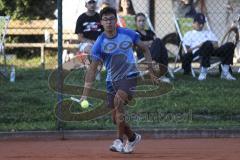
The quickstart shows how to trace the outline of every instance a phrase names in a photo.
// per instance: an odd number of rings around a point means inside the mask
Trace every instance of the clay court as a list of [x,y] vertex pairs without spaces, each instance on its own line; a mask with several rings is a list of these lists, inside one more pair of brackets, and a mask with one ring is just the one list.
[[136,147],[136,151],[131,154],[123,154],[110,152],[108,148],[112,141],[108,140],[73,140],[75,139],[67,140],[29,140],[23,141],[19,140],[15,141],[13,140],[0,142],[0,160],[12,160],[16,159],[21,160],[80,160],[101,160],[99,159],[108,160],[120,160],[124,159],[137,160],[141,159],[146,160],[239,160],[240,154],[240,139],[229,138],[231,139],[157,139],[143,139],[141,143]]

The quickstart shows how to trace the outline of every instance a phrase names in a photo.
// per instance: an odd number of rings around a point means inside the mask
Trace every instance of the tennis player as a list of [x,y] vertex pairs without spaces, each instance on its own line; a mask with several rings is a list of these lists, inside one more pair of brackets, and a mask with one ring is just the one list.
[[[148,67],[150,76],[153,83],[158,83],[157,77],[154,76],[154,74],[151,62],[152,60],[149,49],[144,44],[140,39],[139,34],[134,31],[125,28],[117,27],[117,21],[116,10],[110,7],[106,7],[100,11],[100,18],[104,31],[98,38],[94,44],[91,53],[91,58],[92,62],[86,74],[85,81],[84,90],[81,99],[82,100],[86,99],[89,94],[90,90],[92,86],[97,69],[98,65],[103,64],[105,65],[107,72],[106,84],[107,88],[107,101],[108,107],[112,108],[112,116],[114,124],[116,124],[117,128],[117,138],[110,147],[110,151],[125,153],[129,153],[133,152],[134,148],[141,140],[141,135],[134,132],[126,122],[124,116],[124,106],[132,99],[137,83],[137,78],[140,74],[136,66],[136,62],[133,53],[133,46],[136,45],[144,51],[144,55],[149,65]],[[124,136],[128,137],[124,146],[124,144]]]

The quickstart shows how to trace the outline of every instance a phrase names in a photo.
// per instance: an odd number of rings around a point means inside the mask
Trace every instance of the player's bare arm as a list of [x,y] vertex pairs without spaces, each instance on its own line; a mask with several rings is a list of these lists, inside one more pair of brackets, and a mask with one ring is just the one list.
[[155,83],[159,83],[159,82],[154,74],[152,63],[152,59],[151,54],[149,49],[142,41],[138,41],[136,45],[143,50],[144,57],[145,57],[149,68],[151,80]]
[[136,44],[139,48],[143,50],[144,57],[146,58],[148,65],[149,63],[149,67],[152,67],[152,65],[150,65],[152,63],[152,59],[149,49],[142,41],[138,41],[138,43]]
[[85,81],[83,93],[81,99],[82,100],[86,99],[86,98],[89,94],[91,88],[95,79],[96,75],[97,69],[101,62],[99,61],[92,61],[92,62],[89,67],[89,69],[88,69],[85,77]]

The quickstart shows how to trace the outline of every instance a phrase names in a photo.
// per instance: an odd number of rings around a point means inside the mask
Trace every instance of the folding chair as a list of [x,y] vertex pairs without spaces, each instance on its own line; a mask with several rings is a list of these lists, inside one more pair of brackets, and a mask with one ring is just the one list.
[[[178,52],[178,54],[174,56],[176,56],[175,61],[175,67],[176,67],[177,60],[183,55],[181,54],[185,54],[187,53],[187,49],[186,46],[184,46],[182,42],[183,40],[183,36],[184,36],[186,32],[193,30],[192,23],[193,25],[193,19],[191,18],[178,18],[174,17],[174,21],[176,28],[178,34],[180,39],[180,44]],[[221,63],[220,58],[216,57],[211,57],[211,66],[207,69],[210,70],[220,65]],[[208,22],[206,17],[206,20],[205,29],[210,30],[211,30]],[[191,72],[193,77],[196,77],[195,71],[191,64]],[[194,62],[198,61],[200,57],[195,55],[192,61],[193,62]],[[176,72],[178,72],[181,68],[177,67],[179,68],[175,68],[175,73]]]
[[8,25],[10,20],[10,16],[0,16],[0,63],[3,62],[3,64],[0,64],[0,76],[2,76],[6,78],[7,78],[7,62],[6,57],[4,44],[5,40],[5,37],[7,30]]
[[[135,20],[135,15],[119,16],[118,14],[117,19],[118,23],[120,27],[127,27],[127,28],[135,30],[136,29]],[[147,27],[153,31],[155,34],[155,31],[148,15],[146,13],[145,15],[147,22],[148,27],[147,25]]]

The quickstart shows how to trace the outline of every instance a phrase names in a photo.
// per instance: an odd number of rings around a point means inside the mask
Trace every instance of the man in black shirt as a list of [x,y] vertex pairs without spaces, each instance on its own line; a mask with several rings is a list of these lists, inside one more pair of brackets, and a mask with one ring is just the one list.
[[100,19],[99,15],[96,11],[96,0],[85,0],[85,6],[87,9],[87,11],[79,16],[77,20],[76,26],[75,33],[78,34],[80,43],[80,52],[84,52],[89,53],[94,42],[97,38],[102,32],[103,31],[102,27],[100,23]]
[[[79,16],[77,20],[76,26],[75,33],[78,34],[80,44],[79,46],[79,50],[80,52],[90,54],[91,49],[98,36],[103,32],[103,28],[101,25],[100,21],[100,17],[98,13],[96,11],[97,1],[95,0],[85,0],[85,6],[87,9],[87,11]],[[100,65],[98,69],[99,71],[96,77],[96,80],[100,80],[100,73],[101,67]]]

